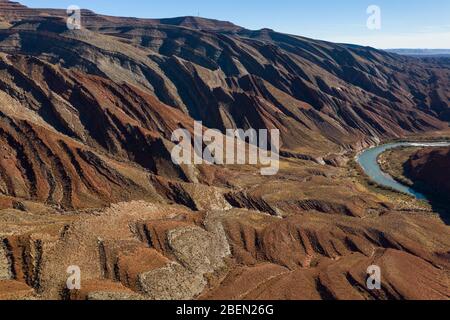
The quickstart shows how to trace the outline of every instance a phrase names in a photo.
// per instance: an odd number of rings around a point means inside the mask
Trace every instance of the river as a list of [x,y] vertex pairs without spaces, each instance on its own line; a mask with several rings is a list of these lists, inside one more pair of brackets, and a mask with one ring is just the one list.
[[390,149],[402,147],[443,147],[450,146],[450,142],[431,142],[427,143],[417,142],[394,142],[367,149],[365,150],[357,156],[357,161],[369,178],[380,185],[385,186],[410,195],[420,200],[426,200],[427,198],[425,195],[407,186],[402,184],[394,179],[388,174],[382,171],[377,160],[379,155]]

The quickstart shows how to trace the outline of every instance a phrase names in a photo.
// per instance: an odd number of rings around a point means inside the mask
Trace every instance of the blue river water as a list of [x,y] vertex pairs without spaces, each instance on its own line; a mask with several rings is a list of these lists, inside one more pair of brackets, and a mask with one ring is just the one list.
[[428,198],[421,193],[407,186],[402,184],[394,179],[389,175],[381,170],[377,160],[379,155],[388,150],[401,147],[441,147],[450,146],[450,142],[431,142],[427,143],[405,142],[396,142],[394,143],[390,143],[367,149],[357,156],[357,161],[367,175],[375,182],[380,185],[385,186],[410,195],[420,200],[425,200]]

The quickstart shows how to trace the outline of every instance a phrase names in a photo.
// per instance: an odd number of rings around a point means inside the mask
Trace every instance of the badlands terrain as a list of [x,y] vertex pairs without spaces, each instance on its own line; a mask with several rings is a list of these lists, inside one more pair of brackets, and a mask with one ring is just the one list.
[[430,194],[434,194],[443,198],[450,204],[450,148],[443,148],[439,149],[423,150],[417,152],[410,157],[405,165],[405,169],[406,173],[412,180],[422,184],[422,189],[423,189]]
[[434,201],[431,203],[439,204],[445,207],[450,206],[450,182],[450,148],[404,148],[391,150],[380,156],[380,161],[384,170],[399,181],[425,194]]
[[[0,0],[0,285],[0,299],[450,299],[450,229],[442,214],[427,204],[371,184],[353,160],[358,150],[397,138],[450,137],[450,59],[407,57],[359,46],[332,43],[283,34],[267,29],[252,31],[227,22],[191,17],[152,20],[103,16],[83,9],[81,30],[68,30],[65,10],[27,8],[15,2]],[[254,166],[175,165],[171,159],[171,133],[178,128],[193,130],[194,120],[201,120],[206,128],[279,129],[281,133],[280,170],[276,176],[262,176]],[[382,272],[382,290],[369,290],[366,285],[368,266],[379,265]],[[68,266],[81,267],[81,290],[69,291],[66,287]],[[411,160],[414,166],[426,165],[427,157],[419,154],[420,161]]]

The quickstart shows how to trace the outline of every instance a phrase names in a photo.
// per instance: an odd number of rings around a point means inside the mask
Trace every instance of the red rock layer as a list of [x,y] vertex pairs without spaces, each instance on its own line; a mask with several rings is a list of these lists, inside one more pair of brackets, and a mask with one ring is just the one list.
[[406,164],[406,173],[413,181],[417,183],[417,186],[432,195],[439,195],[448,202],[450,191],[450,148],[440,148],[438,149],[424,149],[419,151],[410,157],[409,161]]

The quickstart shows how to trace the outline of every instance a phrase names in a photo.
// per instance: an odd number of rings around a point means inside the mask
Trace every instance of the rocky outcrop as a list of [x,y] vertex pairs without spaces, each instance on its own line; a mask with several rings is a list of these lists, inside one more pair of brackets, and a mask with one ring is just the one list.
[[[34,221],[33,228],[24,233],[22,222],[7,222],[14,235],[4,235],[8,250],[5,269],[14,271],[0,282],[0,288],[11,287],[9,294],[0,298],[103,299],[350,299],[448,299],[446,270],[450,267],[447,254],[450,239],[446,235],[447,227],[438,219],[423,215],[392,211],[379,216],[375,214],[363,217],[336,215],[331,220],[328,214],[311,211],[282,218],[246,209],[214,210],[195,212],[181,206],[150,204],[142,201],[119,204],[94,214],[82,213],[76,217],[54,217],[50,220]],[[365,284],[367,276],[366,269],[372,265],[378,265],[382,271],[382,290],[370,291]],[[68,266],[78,266],[81,271],[81,290],[67,290]],[[0,232],[5,233],[3,224]]]
[[0,281],[4,280],[8,280],[12,278],[11,269],[11,264],[8,258],[8,254],[7,250],[9,250],[3,246],[3,245],[1,246],[0,247]]
[[448,204],[450,204],[448,195],[450,194],[450,148],[440,148],[436,149],[430,148],[426,148],[413,154],[405,164],[405,174],[414,182],[414,186],[432,196],[441,198]]

